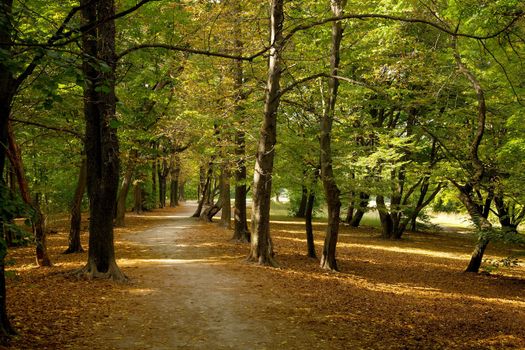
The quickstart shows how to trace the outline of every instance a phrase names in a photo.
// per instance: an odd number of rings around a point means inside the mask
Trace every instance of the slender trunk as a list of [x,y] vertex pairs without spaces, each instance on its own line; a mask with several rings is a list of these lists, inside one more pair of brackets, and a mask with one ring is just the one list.
[[[244,75],[243,68],[243,64],[242,60],[235,60],[233,66],[233,77],[235,94],[236,94],[234,109],[234,116],[239,122],[239,127],[235,135],[235,150],[236,164],[234,172],[235,186],[234,221],[234,233],[232,239],[241,242],[250,242],[250,234],[247,223],[247,217],[246,200],[247,190],[246,186],[247,178],[247,173],[245,161],[246,156],[245,147],[245,137],[244,126],[246,117],[241,102],[246,98],[242,91]],[[237,37],[235,41],[235,45],[237,54],[242,55],[243,49],[243,42]],[[236,28],[235,33],[240,33],[240,27],[238,21],[234,21]],[[240,1],[236,10],[240,14]]]
[[226,161],[221,170],[221,191],[220,193],[222,205],[221,217],[220,224],[224,227],[230,229],[231,227],[231,204],[230,191],[231,193],[230,184],[230,170]]
[[152,202],[152,208],[155,209],[158,207],[157,202],[157,159],[155,158],[152,162],[152,173],[151,171],[152,188],[151,196]]
[[468,79],[476,93],[477,101],[478,105],[476,129],[474,137],[471,141],[468,152],[470,164],[472,166],[470,178],[464,186],[459,186],[455,184],[460,191],[460,199],[466,208],[479,231],[480,237],[473,252],[468,266],[465,272],[479,272],[484,252],[489,242],[484,236],[485,231],[492,229],[492,225],[487,219],[483,217],[483,213],[473,200],[472,190],[481,184],[485,171],[485,166],[479,157],[479,147],[484,136],[487,110],[484,91],[476,77],[463,62],[457,46],[458,37],[453,37],[453,52],[458,70]]
[[314,180],[312,185],[312,189],[308,192],[305,210],[305,224],[307,247],[307,256],[311,258],[317,258],[317,255],[315,249],[313,229],[312,221],[313,215],[313,211],[315,199],[315,190],[314,192],[315,185],[319,176],[319,171],[317,168],[314,174]]
[[130,184],[131,183],[134,171],[137,154],[137,152],[131,152],[129,158],[126,171],[120,190],[118,194],[116,207],[115,226],[117,227],[121,227],[125,225],[126,202],[127,200]]
[[45,219],[43,214],[41,210],[41,194],[36,192],[35,196],[33,208],[35,209],[34,230],[35,234],[36,250],[36,259],[38,266],[52,266],[52,264],[47,251],[47,236],[45,230]]
[[295,217],[300,218],[305,218],[308,198],[308,189],[303,183],[301,186],[301,198],[298,209],[295,215]]
[[179,197],[179,186],[180,170],[181,172],[180,165],[180,160],[178,156],[179,155],[175,155],[173,161],[174,163],[171,169],[170,194],[170,207],[175,207],[178,205]]
[[211,161],[208,166],[208,169],[205,176],[206,176],[204,184],[201,187],[202,194],[201,194],[197,209],[196,210],[192,217],[200,217],[202,212],[203,207],[206,200],[207,194],[209,192],[209,188],[211,184],[212,176],[213,172],[212,163]]
[[352,222],[354,214],[355,206],[354,199],[355,201],[355,193],[354,191],[350,191],[349,202],[347,210],[346,218],[345,218],[344,222],[348,224],[351,222]]
[[79,171],[79,175],[75,192],[71,205],[70,216],[71,214],[70,225],[70,230],[68,240],[68,247],[64,254],[83,252],[84,250],[82,247],[80,238],[81,228],[81,210],[82,200],[85,191],[87,179],[87,162],[85,157],[83,154]]
[[163,159],[162,164],[159,164],[157,170],[158,174],[159,192],[159,206],[160,208],[164,208],[166,206],[166,202],[167,178],[170,171],[170,167],[168,164],[167,160]]
[[[126,279],[116,264],[114,247],[113,224],[113,219],[119,182],[119,146],[115,128],[111,127],[111,122],[116,119],[115,72],[116,67],[115,52],[115,21],[105,19],[110,18],[115,14],[114,0],[101,0],[97,1],[81,0],[80,4],[84,23],[94,23],[101,22],[101,24],[91,31],[82,35],[83,63],[82,67],[86,83],[84,87],[84,111],[86,123],[86,132],[85,145],[87,160],[87,185],[90,202],[89,243],[88,258],[87,265],[79,272],[90,277],[101,277],[122,280]],[[105,68],[100,66],[100,62],[104,62]]]
[[359,227],[361,221],[368,208],[370,195],[369,194],[364,192],[360,192],[360,200],[358,208],[356,209],[351,221],[349,222],[350,226],[355,228]]
[[179,194],[179,199],[178,197],[179,202],[184,202],[185,200],[185,185],[186,181],[184,180],[180,181],[179,182],[179,188],[178,192]]
[[137,179],[134,183],[134,202],[133,211],[137,214],[141,214],[143,211],[143,192],[142,183],[141,181]]
[[[45,229],[45,223],[44,216],[41,210],[39,202],[33,202],[30,195],[29,186],[25,173],[20,150],[16,142],[10,123],[7,124],[8,139],[8,146],[9,144],[8,154],[11,164],[16,174],[21,195],[24,202],[34,210],[32,221],[32,225],[36,248],[36,261],[39,266],[51,266],[52,264],[47,252],[46,236]],[[34,199],[39,200],[38,196]]]
[[[328,210],[328,221],[322,256],[320,266],[324,269],[335,271],[338,270],[336,258],[336,247],[338,238],[341,202],[340,201],[340,191],[336,183],[332,164],[331,135],[339,84],[338,79],[330,77],[328,90],[320,126],[321,174]],[[340,21],[332,22],[331,56],[330,54],[330,70],[332,76],[337,76],[340,60],[340,47],[343,34],[343,27]],[[331,0],[331,8],[334,16],[341,16],[343,13],[343,0]]]
[[269,52],[269,58],[267,84],[265,102],[264,117],[260,132],[258,144],[254,174],[254,184],[252,214],[251,246],[248,260],[264,265],[278,266],[273,257],[273,246],[270,234],[270,203],[272,191],[272,177],[277,131],[277,116],[280,100],[280,81],[282,70],[281,54],[285,43],[283,36],[284,13],[283,8],[284,0],[271,0],[271,34],[270,41],[272,46]]

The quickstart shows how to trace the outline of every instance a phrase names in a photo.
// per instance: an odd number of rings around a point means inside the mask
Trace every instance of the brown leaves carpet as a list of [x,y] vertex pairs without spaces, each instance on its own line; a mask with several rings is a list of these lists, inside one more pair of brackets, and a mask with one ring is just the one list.
[[[70,272],[83,266],[87,254],[62,255],[67,243],[67,220],[53,222],[58,233],[49,236],[49,249],[55,266],[51,268],[35,268],[32,248],[11,248],[8,258],[15,264],[8,267],[8,310],[13,324],[19,332],[9,348],[16,349],[332,349],[525,349],[525,268],[500,269],[492,274],[463,274],[474,240],[468,235],[448,232],[408,234],[402,241],[383,241],[374,229],[353,230],[343,227],[338,246],[339,274],[319,270],[317,261],[305,257],[306,246],[303,223],[288,221],[273,222],[272,234],[280,270],[245,263],[249,245],[230,242],[231,231],[192,219],[183,219],[171,238],[165,235],[155,241],[155,229],[174,224],[173,214],[189,217],[190,207],[154,211],[141,216],[129,215],[126,228],[116,230],[116,247],[119,265],[131,281],[125,285],[103,280],[81,280],[71,277]],[[511,248],[491,244],[487,253],[489,257],[504,257],[512,253]],[[323,237],[323,224],[316,226],[316,245],[319,254]],[[228,321],[245,325],[227,325]]]

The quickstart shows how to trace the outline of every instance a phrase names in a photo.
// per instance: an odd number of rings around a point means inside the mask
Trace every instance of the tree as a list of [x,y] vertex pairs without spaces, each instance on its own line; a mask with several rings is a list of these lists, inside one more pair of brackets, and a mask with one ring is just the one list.
[[282,72],[282,66],[281,57],[285,42],[283,36],[284,15],[283,6],[283,0],[272,0],[270,14],[270,25],[271,29],[268,73],[263,122],[260,130],[254,175],[251,244],[248,260],[264,265],[276,266],[271,238],[269,221],[273,165],[277,131],[277,112],[279,107],[280,93],[280,80]]
[[81,272],[91,277],[104,277],[116,280],[122,280],[126,279],[116,264],[113,237],[113,215],[107,215],[115,212],[116,198],[119,180],[119,150],[116,129],[112,123],[115,119],[116,102],[115,89],[115,72],[116,66],[115,43],[115,23],[113,18],[115,14],[115,5],[113,0],[81,0],[82,16],[85,23],[103,23],[89,32],[82,33],[83,62],[82,67],[85,79],[84,94],[84,110],[86,122],[86,130],[85,145],[87,161],[87,184],[90,203],[89,243],[88,262]]
[[[331,135],[339,85],[339,80],[337,79],[340,61],[340,52],[341,42],[343,35],[343,27],[341,22],[336,21],[332,23],[332,37],[330,59],[330,73],[333,77],[329,78],[328,90],[325,99],[323,113],[320,126],[320,153],[321,176],[328,208],[328,222],[320,265],[325,269],[337,271],[338,269],[335,255],[338,236],[341,203],[339,198],[340,192],[336,182],[333,170],[333,164],[331,146]],[[342,0],[331,0],[331,7],[334,17],[340,17],[343,13],[346,1]]]

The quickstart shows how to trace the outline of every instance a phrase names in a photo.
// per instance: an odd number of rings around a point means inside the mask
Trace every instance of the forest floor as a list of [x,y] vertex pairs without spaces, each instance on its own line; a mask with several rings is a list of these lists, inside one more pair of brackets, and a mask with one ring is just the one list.
[[[455,232],[409,233],[403,240],[395,242],[380,239],[377,231],[370,228],[357,229],[342,228],[337,252],[341,273],[331,273],[320,270],[317,261],[305,257],[304,227],[300,222],[280,221],[272,223],[272,235],[280,269],[262,267],[244,262],[250,246],[230,241],[232,232],[213,223],[205,223],[189,217],[195,207],[187,205],[173,209],[168,208],[140,215],[129,215],[126,228],[116,230],[116,247],[119,266],[129,278],[129,283],[119,284],[103,280],[89,281],[72,277],[70,272],[81,267],[86,260],[86,254],[62,255],[67,245],[67,220],[54,222],[57,233],[49,236],[49,247],[55,266],[50,268],[35,268],[31,248],[11,248],[8,259],[13,261],[8,279],[8,311],[19,335],[13,339],[10,349],[525,349],[525,267],[499,269],[491,274],[463,274],[474,241],[470,235]],[[486,254],[493,258],[507,256],[516,252],[507,247],[490,246]],[[318,254],[322,245],[324,225],[317,223],[315,234]]]

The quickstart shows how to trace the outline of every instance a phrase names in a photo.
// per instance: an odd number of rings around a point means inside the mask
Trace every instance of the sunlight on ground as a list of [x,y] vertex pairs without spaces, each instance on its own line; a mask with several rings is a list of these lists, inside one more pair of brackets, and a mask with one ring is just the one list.
[[132,289],[128,290],[129,293],[135,295],[147,295],[156,292],[156,290],[148,288],[134,288],[136,289]]
[[444,292],[438,289],[420,287],[416,285],[408,284],[371,283],[365,280],[360,280],[355,286],[360,286],[372,291],[393,293],[399,295],[407,295],[415,297],[432,299],[437,298],[454,300],[459,302],[468,300],[483,303],[488,303],[504,305],[509,305],[520,308],[525,308],[525,300],[519,300],[500,298],[484,297],[459,293],[454,293]]
[[[403,247],[372,245],[339,242],[338,245],[340,247],[353,248],[363,248],[375,250],[387,251],[408,254],[412,254],[428,256],[433,257],[444,258],[458,260],[462,260],[469,259],[471,255],[465,254],[450,253],[448,252],[427,250],[418,248]],[[304,243],[306,244],[306,240],[302,239],[287,237],[280,237],[280,239]]]
[[437,251],[429,250],[418,248],[398,247],[394,246],[381,246],[361,244],[342,243],[338,244],[343,247],[356,248],[361,248],[379,250],[393,252],[408,254],[412,254],[421,255],[440,258],[444,258],[458,260],[465,260],[470,258],[470,254],[460,254],[441,251]]
[[215,258],[203,259],[168,259],[164,258],[160,259],[129,259],[123,258],[118,260],[118,264],[123,267],[130,266],[134,266],[138,264],[145,265],[157,265],[161,264],[170,265],[175,265],[197,263],[213,263],[219,260]]
[[186,213],[185,215],[134,215],[129,217],[134,217],[144,219],[166,219],[183,218],[185,219],[189,217]]

